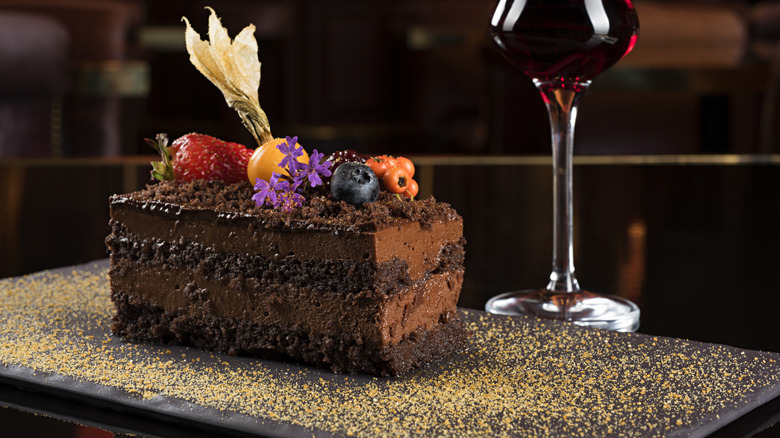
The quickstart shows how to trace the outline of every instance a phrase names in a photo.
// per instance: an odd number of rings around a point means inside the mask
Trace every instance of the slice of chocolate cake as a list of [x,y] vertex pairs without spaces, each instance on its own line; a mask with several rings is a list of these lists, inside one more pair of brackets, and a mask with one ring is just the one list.
[[248,182],[231,184],[197,181],[188,183],[164,181],[140,191],[111,197],[111,232],[106,241],[111,253],[111,296],[117,311],[112,329],[115,334],[131,340],[185,344],[231,354],[289,358],[342,372],[397,375],[461,349],[466,335],[456,307],[463,279],[464,245],[462,219],[450,206],[431,197],[411,202],[384,191],[377,201],[354,206],[324,194],[310,197],[303,205],[288,212],[271,208],[257,208],[252,199],[254,191]]

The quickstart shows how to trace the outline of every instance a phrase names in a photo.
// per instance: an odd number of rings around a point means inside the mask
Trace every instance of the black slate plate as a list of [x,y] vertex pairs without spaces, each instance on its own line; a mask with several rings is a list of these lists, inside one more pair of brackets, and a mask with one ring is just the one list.
[[402,377],[392,378],[335,374],[296,363],[226,356],[179,346],[126,343],[110,335],[111,304],[109,300],[106,260],[0,281],[0,381],[42,395],[49,394],[135,416],[242,435],[284,436],[411,435],[459,436],[540,435],[633,436],[705,436],[780,396],[780,355],[677,339],[586,329],[569,324],[493,315],[462,309],[472,334],[469,350]]

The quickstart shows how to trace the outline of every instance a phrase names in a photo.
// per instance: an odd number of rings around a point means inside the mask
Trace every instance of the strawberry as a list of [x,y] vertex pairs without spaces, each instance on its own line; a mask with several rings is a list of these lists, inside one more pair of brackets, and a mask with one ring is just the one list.
[[197,180],[218,180],[228,183],[233,183],[245,180],[247,172],[247,164],[254,151],[240,144],[223,141],[207,135],[195,133],[190,133],[176,139],[169,148],[168,143],[168,138],[166,134],[158,134],[156,140],[146,139],[147,143],[161,154],[162,162],[152,162],[152,177],[161,180],[173,180],[187,182]]

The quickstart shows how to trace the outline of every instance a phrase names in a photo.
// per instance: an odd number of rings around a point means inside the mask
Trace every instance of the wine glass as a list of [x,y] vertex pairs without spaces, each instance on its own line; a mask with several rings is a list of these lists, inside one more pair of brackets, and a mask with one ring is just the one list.
[[504,57],[533,80],[547,108],[551,127],[553,170],[553,256],[550,282],[545,288],[510,292],[491,298],[486,305],[486,310],[492,313],[518,315],[532,315],[544,318],[569,321],[579,325],[622,331],[635,331],[639,324],[639,308],[632,302],[617,296],[598,294],[581,289],[574,274],[573,251],[572,164],[574,127],[579,102],[594,77],[614,64],[633,49],[638,33],[638,18],[631,0],[499,0],[489,25],[490,35]]

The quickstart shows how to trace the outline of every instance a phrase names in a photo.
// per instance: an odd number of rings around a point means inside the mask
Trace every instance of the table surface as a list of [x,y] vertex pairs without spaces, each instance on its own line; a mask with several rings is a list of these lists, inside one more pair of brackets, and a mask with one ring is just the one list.
[[[580,157],[575,167],[575,261],[580,282],[585,288],[613,293],[635,300],[642,310],[640,333],[735,346],[744,349],[780,352],[778,309],[780,305],[776,276],[780,243],[780,160],[776,157],[706,156],[702,157]],[[551,201],[549,157],[456,157],[448,159],[422,157],[419,161],[423,189],[452,204],[463,216],[467,241],[466,276],[460,306],[480,310],[488,298],[504,291],[544,285],[550,269],[551,237]],[[112,430],[164,436],[197,436],[198,430],[188,430],[132,413],[109,411],[85,404],[71,403],[44,393],[31,394],[8,384],[0,386],[0,400],[14,409],[0,409],[0,414],[18,420],[28,418],[32,427],[70,428],[72,422],[98,425]],[[27,180],[34,180],[55,168],[55,173],[81,175],[87,167],[99,180],[71,209],[62,208],[62,225],[50,223],[51,230],[20,228],[19,243],[40,254],[46,250],[37,240],[26,240],[27,233],[66,233],[63,228],[83,218],[83,211],[103,205],[107,195],[142,182],[148,170],[142,162],[95,163],[89,160],[75,163],[0,162],[0,175],[24,167]],[[775,400],[721,432],[719,436],[749,435],[780,419],[780,401]],[[28,188],[30,199],[45,195],[58,208],[58,187]],[[33,202],[21,201],[22,217],[33,218],[40,212]],[[94,259],[94,252],[74,258],[73,263]],[[778,425],[763,431],[759,436],[775,436]],[[40,412],[48,415],[27,417],[26,412]],[[50,421],[52,414],[63,419]]]
[[[359,435],[396,436],[512,436],[545,435],[568,436],[584,431],[593,436],[705,436],[728,427],[731,434],[754,431],[755,409],[772,409],[774,399],[780,397],[780,355],[673,338],[581,328],[571,324],[525,317],[496,316],[473,310],[461,310],[470,337],[465,351],[400,377],[383,378],[361,375],[341,375],[295,363],[221,355],[187,347],[124,342],[110,334],[111,305],[107,278],[108,260],[101,261],[0,281],[0,319],[6,321],[0,329],[0,381],[21,389],[79,403],[210,431],[240,435],[325,437]],[[136,423],[125,424],[119,429],[137,433]]]

